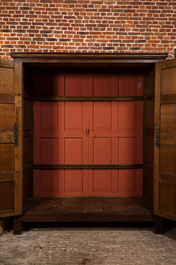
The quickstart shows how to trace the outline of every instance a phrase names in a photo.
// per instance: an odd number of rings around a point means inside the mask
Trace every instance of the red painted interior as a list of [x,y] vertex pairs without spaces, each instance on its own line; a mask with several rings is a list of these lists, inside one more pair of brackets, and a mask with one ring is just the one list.
[[[143,163],[143,103],[140,101],[116,102],[99,102],[83,101],[85,102],[71,101],[46,102],[34,101],[34,164],[138,164]],[[142,196],[142,169],[116,170],[68,170],[34,170],[34,196],[123,196]],[[132,75],[68,74],[36,74],[34,81],[34,87],[35,95],[72,96],[139,96],[143,95],[143,83],[141,75]]]

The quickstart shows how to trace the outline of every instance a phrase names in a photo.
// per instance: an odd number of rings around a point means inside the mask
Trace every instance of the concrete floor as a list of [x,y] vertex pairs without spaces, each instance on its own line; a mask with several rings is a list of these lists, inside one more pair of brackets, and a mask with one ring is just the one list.
[[13,235],[13,230],[9,228],[0,237],[0,265],[24,265],[28,264],[43,265],[47,264],[56,265],[94,265],[103,264],[107,265],[130,264],[134,265],[141,264],[153,264],[157,265],[168,264],[166,265],[176,264],[176,227],[162,235],[153,234],[153,227],[124,227],[110,224],[98,225],[94,224],[90,226],[82,225],[81,227],[79,224],[70,226],[61,224],[35,225],[24,225],[24,230],[22,235]]

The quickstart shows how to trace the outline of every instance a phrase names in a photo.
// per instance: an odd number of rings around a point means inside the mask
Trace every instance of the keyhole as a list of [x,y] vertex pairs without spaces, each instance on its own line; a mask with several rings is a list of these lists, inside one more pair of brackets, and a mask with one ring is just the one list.
[[85,131],[87,138],[89,136],[90,130],[91,129],[86,129]]

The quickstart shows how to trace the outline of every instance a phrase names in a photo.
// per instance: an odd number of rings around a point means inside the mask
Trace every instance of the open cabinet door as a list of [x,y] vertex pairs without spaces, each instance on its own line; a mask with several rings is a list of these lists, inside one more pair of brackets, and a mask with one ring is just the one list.
[[171,220],[176,221],[176,59],[172,60],[169,60],[157,63],[156,65],[155,102],[155,127],[154,168],[154,214],[161,217],[164,217]]
[[6,217],[10,216],[19,215],[22,213],[22,138],[21,136],[22,130],[22,65],[20,62],[16,63],[14,67],[14,61],[0,60],[0,217]]

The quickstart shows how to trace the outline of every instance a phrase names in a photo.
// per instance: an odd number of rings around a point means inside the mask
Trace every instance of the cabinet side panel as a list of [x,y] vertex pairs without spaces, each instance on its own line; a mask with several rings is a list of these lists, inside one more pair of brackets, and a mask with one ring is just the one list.
[[33,81],[32,74],[30,70],[30,69],[24,67],[24,86],[23,91],[24,89],[23,98],[23,126],[24,124],[23,135],[23,198],[24,202],[28,198],[33,196],[33,102],[30,98],[33,88]]
[[143,194],[144,196],[149,198],[152,203],[153,201],[153,176],[154,154],[154,102],[155,80],[154,71],[150,73],[145,75],[144,76],[144,98],[145,96],[144,105],[144,118],[143,122],[144,134],[144,141],[143,145],[144,151],[143,155],[144,157],[144,172],[143,179],[144,183],[143,188]]

